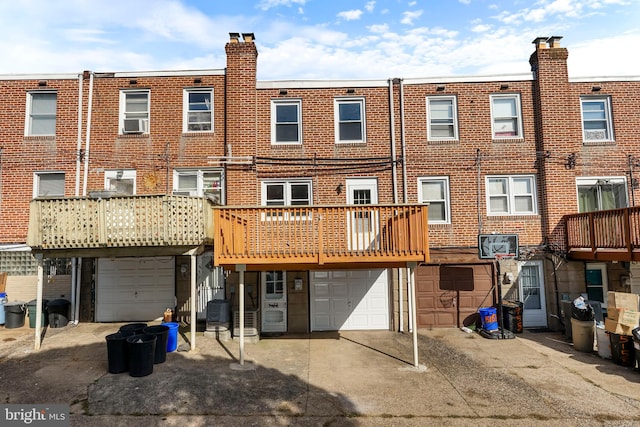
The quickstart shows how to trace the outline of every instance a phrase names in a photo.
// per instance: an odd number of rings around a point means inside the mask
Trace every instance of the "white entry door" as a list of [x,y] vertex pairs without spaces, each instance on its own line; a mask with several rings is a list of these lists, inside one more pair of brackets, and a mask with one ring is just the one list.
[[262,332],[286,332],[287,328],[287,303],[286,280],[286,271],[269,271],[262,273],[262,304],[261,308],[262,326]]
[[[374,210],[365,208],[356,208],[348,214],[347,222],[347,227],[349,239],[349,250],[358,250],[377,249],[379,245],[379,220]],[[369,205],[378,203],[377,179],[346,179],[347,197],[347,204],[352,205]]]
[[527,261],[519,263],[519,274],[518,276],[519,290],[523,304],[523,327],[547,327],[547,318],[545,294],[543,268],[542,261]]
[[387,270],[375,269],[377,270],[329,271],[312,271],[311,276],[311,331],[348,330],[385,330],[389,328],[389,292],[387,274]]

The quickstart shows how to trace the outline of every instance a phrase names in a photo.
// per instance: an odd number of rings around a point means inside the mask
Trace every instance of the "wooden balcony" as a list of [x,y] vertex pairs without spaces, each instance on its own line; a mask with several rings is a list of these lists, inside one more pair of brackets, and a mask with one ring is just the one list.
[[627,208],[584,213],[565,216],[567,243],[570,258],[577,260],[624,261],[640,261],[640,207]]
[[[79,252],[103,249],[99,256],[106,256],[104,249],[114,249],[113,253],[120,256],[133,255],[151,255],[165,253],[180,253],[182,249],[196,247],[213,241],[212,207],[206,199],[197,197],[161,195],[157,196],[126,196],[101,199],[88,198],[36,199],[31,201],[29,226],[27,244],[37,251],[66,251],[71,256],[90,256]],[[140,247],[159,248],[153,253],[140,253]]]
[[306,206],[282,208],[258,207],[213,207],[213,221],[215,225],[214,250],[214,264],[233,270],[235,265],[244,264],[247,270],[288,269],[296,268],[309,269],[393,267],[406,267],[406,262],[425,262],[429,261],[427,205],[351,205],[347,206]]

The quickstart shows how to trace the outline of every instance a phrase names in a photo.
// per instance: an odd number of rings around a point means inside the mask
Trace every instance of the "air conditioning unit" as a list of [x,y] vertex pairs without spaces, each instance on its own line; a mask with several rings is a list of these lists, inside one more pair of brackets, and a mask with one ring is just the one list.
[[196,196],[196,192],[194,191],[173,191],[173,195],[180,196]]
[[148,119],[124,119],[124,124],[123,133],[146,133],[148,130]]
[[602,129],[603,130],[585,130],[585,140],[605,140],[607,139],[606,130]]

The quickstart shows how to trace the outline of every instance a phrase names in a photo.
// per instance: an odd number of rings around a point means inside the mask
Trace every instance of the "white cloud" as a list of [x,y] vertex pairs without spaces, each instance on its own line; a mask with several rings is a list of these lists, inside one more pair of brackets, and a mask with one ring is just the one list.
[[295,4],[305,5],[306,0],[261,0],[256,7],[260,9],[265,11],[273,8],[281,6],[290,7]]
[[637,51],[637,47],[640,43],[640,33],[636,32],[610,37],[584,41],[569,47],[568,69],[570,76],[586,76],[590,77],[613,76],[640,76],[640,56],[628,53]]
[[358,20],[361,16],[364,13],[360,10],[347,10],[349,11],[344,11],[340,12],[337,14],[338,18],[339,18],[346,21]]
[[408,25],[413,25],[414,21],[415,20],[419,18],[423,13],[422,9],[417,11],[407,11],[403,12],[403,17],[400,22],[403,24]]
[[488,31],[491,29],[491,26],[486,24],[478,24],[471,28],[471,32],[472,31],[476,33],[480,33]]
[[365,8],[369,13],[373,12],[373,11],[375,7],[376,2],[374,1],[370,1],[365,4]]
[[458,0],[459,2],[463,4],[468,5],[471,3],[471,0]]

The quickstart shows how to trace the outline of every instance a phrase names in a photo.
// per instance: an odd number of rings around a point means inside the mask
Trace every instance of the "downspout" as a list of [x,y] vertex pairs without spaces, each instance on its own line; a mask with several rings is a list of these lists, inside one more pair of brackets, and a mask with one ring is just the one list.
[[88,99],[87,124],[86,127],[85,153],[84,151],[84,176],[83,183],[82,196],[87,196],[88,175],[90,147],[91,124],[92,118],[92,103],[93,95],[94,75],[91,71],[90,76]]
[[[407,177],[405,132],[404,103],[404,92],[403,79],[399,78],[395,80],[399,83],[399,98],[400,120],[400,126],[402,166],[402,177],[403,199],[403,203],[408,203]],[[412,308],[415,303],[412,292],[408,292],[407,296],[408,302],[408,307]],[[412,276],[412,272],[408,266],[406,269],[406,274],[407,280],[410,280]],[[411,331],[413,327],[414,316],[409,316],[409,331]],[[408,284],[408,290],[411,290],[410,284]]]
[[[395,132],[395,114],[393,98],[393,91],[395,79],[388,79],[389,91],[389,107],[390,129],[391,138],[390,139],[391,146],[392,168],[393,202],[394,204],[398,204],[397,171],[396,143]],[[398,331],[402,333],[404,332],[404,308],[403,297],[402,268],[398,268],[398,301],[399,323]]]
[[[77,123],[77,138],[76,161],[75,187],[74,192],[74,196],[79,196],[81,165],[82,133],[82,123],[83,77],[82,73],[78,75],[78,100]],[[77,265],[78,259],[74,256],[71,260],[71,306],[74,310],[72,318],[74,324],[78,324],[78,318],[76,314],[78,312],[76,292],[79,291],[77,272]]]

